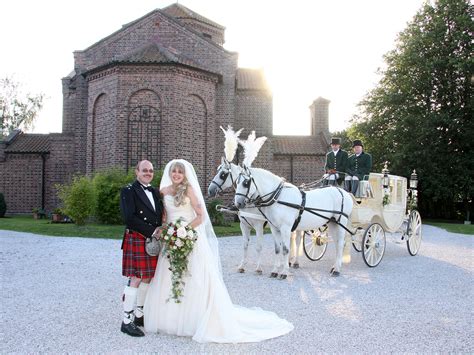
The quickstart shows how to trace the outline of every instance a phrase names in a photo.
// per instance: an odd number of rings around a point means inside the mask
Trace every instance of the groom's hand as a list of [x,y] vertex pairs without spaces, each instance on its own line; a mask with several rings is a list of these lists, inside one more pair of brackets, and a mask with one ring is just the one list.
[[162,229],[161,227],[157,227],[154,232],[153,231],[152,237],[159,238],[161,235]]

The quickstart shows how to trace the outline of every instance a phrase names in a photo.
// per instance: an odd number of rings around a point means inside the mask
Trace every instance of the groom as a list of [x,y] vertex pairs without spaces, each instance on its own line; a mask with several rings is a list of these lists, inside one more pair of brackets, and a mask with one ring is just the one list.
[[123,188],[121,192],[120,208],[126,225],[122,247],[123,251],[122,274],[130,279],[129,286],[125,286],[123,303],[124,315],[121,331],[131,336],[139,337],[144,335],[143,331],[137,327],[144,325],[143,316],[143,307],[149,284],[154,275],[157,262],[157,256],[149,256],[145,250],[145,239],[160,232],[163,214],[163,204],[158,192],[150,184],[153,178],[153,166],[151,162],[144,160],[138,163],[135,170],[136,178],[135,182]]

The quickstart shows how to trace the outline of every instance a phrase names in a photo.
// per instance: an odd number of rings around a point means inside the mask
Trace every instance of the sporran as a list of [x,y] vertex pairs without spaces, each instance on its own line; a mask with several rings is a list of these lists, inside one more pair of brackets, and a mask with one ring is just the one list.
[[160,253],[163,245],[161,240],[154,236],[150,236],[152,237],[147,237],[145,241],[145,249],[147,254],[151,256],[158,256]]

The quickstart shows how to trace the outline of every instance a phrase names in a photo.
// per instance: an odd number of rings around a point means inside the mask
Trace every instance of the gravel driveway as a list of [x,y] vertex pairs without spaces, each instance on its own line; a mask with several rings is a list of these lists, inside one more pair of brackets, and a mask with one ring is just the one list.
[[188,338],[151,334],[141,338],[133,338],[119,332],[122,312],[121,295],[126,280],[121,275],[120,240],[50,237],[0,230],[1,310],[2,323],[0,352],[50,352],[107,352],[120,353],[143,352],[178,353],[310,353],[437,352],[474,353],[473,313],[474,293],[473,273],[474,269],[474,237],[449,233],[431,226],[423,226],[424,237],[420,252],[416,257],[409,256],[405,244],[387,243],[385,257],[377,268],[368,268],[358,253],[352,252],[352,263],[344,265],[341,277],[333,278],[328,275],[334,256],[334,246],[330,245],[327,253],[320,262],[311,262],[303,257],[300,268],[284,281],[268,278],[272,261],[272,242],[270,236],[266,236],[264,251],[264,276],[259,276],[250,271],[242,275],[235,272],[242,253],[240,237],[220,238],[220,247],[225,280],[234,303],[246,306],[257,306],[274,311],[294,324],[296,329],[287,336],[251,344],[199,344]]

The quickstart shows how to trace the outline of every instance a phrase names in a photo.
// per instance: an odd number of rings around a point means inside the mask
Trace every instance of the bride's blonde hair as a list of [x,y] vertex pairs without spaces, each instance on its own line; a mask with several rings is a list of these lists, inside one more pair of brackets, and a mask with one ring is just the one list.
[[185,204],[185,200],[189,183],[186,176],[185,165],[180,162],[174,162],[170,167],[169,171],[170,179],[171,177],[172,171],[177,170],[184,175],[183,181],[176,187],[176,193],[174,197],[174,205],[177,207]]

